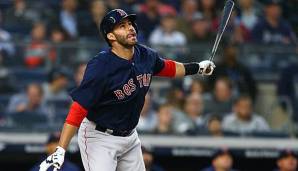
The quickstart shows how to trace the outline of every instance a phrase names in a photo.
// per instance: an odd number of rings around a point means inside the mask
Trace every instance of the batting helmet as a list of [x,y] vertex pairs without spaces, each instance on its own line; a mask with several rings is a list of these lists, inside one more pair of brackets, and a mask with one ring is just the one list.
[[114,27],[124,19],[129,19],[132,23],[137,33],[138,31],[137,26],[135,22],[136,18],[136,14],[127,14],[124,10],[120,9],[115,9],[110,11],[105,15],[100,24],[100,31],[102,35],[105,39],[107,43],[108,43],[110,47],[111,45],[108,40],[107,35],[108,33],[112,31]]

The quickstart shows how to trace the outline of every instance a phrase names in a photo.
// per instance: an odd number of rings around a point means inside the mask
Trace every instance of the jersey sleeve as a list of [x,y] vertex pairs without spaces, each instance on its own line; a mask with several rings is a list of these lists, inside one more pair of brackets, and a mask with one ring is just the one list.
[[165,61],[157,52],[153,52],[154,65],[153,68],[153,75],[157,75],[164,67],[165,65]]
[[97,102],[101,97],[103,93],[104,85],[104,79],[102,79],[103,75],[103,67],[99,64],[98,59],[92,59],[87,65],[84,75],[83,79],[79,87],[75,88],[70,94],[73,100],[80,104],[80,105],[86,109],[90,108],[97,103]]

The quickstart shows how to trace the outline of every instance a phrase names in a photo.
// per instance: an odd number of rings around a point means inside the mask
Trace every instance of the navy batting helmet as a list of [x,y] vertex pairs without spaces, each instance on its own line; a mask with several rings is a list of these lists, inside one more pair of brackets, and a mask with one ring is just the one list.
[[124,10],[120,9],[115,9],[110,11],[105,15],[100,24],[100,31],[102,35],[105,39],[109,45],[110,47],[111,45],[108,40],[107,35],[108,33],[112,31],[114,27],[124,19],[129,19],[132,23],[137,33],[138,31],[137,26],[135,22],[136,18],[136,14],[127,14]]

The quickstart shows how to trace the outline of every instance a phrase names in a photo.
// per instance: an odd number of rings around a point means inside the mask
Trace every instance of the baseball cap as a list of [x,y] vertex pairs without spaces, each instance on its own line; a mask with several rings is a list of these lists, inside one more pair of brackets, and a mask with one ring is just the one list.
[[105,15],[100,24],[100,30],[101,32],[104,36],[113,30],[114,27],[118,24],[124,19],[128,18],[130,21],[134,22],[136,19],[136,14],[127,14],[124,10],[120,9],[115,9],[110,11]]
[[296,153],[292,150],[288,149],[285,149],[281,150],[278,156],[278,160],[279,160],[286,157],[291,156],[295,157],[296,159],[298,157],[297,153]]
[[56,68],[52,69],[49,73],[49,82],[53,82],[51,81],[58,79],[56,78],[66,77],[66,79],[68,75],[66,71],[62,69],[59,69]]

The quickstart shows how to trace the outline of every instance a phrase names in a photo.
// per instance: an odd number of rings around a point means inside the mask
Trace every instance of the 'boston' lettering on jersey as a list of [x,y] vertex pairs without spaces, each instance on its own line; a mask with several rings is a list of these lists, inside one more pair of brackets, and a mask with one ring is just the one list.
[[139,75],[138,74],[137,79],[139,82],[140,88],[142,88],[144,86],[149,86],[151,79],[151,74],[142,74],[144,75]]
[[[121,100],[125,98],[125,96],[130,96],[136,89],[136,85],[134,83],[133,78],[129,79],[128,83],[124,84],[122,88],[122,89],[115,90],[114,93],[118,99],[119,100]],[[137,79],[139,83],[139,87],[142,88],[143,86],[148,87],[150,85],[151,75],[152,74],[143,74],[139,75],[135,78]]]

